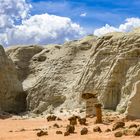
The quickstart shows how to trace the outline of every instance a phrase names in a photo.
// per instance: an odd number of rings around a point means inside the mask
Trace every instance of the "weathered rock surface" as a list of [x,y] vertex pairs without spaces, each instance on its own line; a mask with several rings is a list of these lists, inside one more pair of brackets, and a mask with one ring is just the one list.
[[6,50],[8,55],[10,56],[15,64],[18,71],[20,81],[22,81],[24,91],[26,91],[28,95],[27,98],[27,106],[29,110],[33,110],[36,113],[40,113],[46,110],[51,111],[55,108],[61,106],[65,108],[69,108],[71,109],[77,106],[79,99],[79,95],[73,92],[73,86],[75,85],[76,81],[79,77],[90,55],[90,48],[96,44],[96,37],[88,36],[81,40],[69,42],[62,45],[50,45],[42,47],[38,46],[31,46],[11,47]]
[[[103,36],[100,38],[98,38],[98,42],[96,46],[91,50],[92,53],[89,60],[82,73],[76,86],[75,87],[75,91],[78,92],[78,91],[82,94],[88,93],[97,94],[98,94],[99,100],[104,105],[102,106],[106,109],[111,109],[119,111],[122,113],[125,112],[128,105],[128,102],[133,91],[133,86],[140,78],[140,34],[135,31],[136,32],[126,33],[127,34],[121,33],[114,33]],[[137,109],[139,105],[137,105],[136,109],[133,110],[137,110]],[[135,107],[135,100],[133,103]],[[136,101],[138,104],[138,100],[136,96],[137,101]]]
[[[139,93],[139,89],[137,85],[137,90],[134,91],[133,85],[140,79],[140,35],[137,29],[130,33],[111,33],[103,36],[97,39],[96,37],[90,36],[78,41],[74,41],[68,42],[63,45],[50,45],[42,47],[33,45],[31,46],[12,47],[7,50],[7,54],[11,57],[16,66],[18,73],[19,79],[22,83],[24,91],[27,92],[27,105],[28,109],[36,113],[40,113],[46,111],[46,110],[51,113],[55,109],[59,107],[69,109],[73,109],[79,105],[79,98],[80,94],[84,95],[88,94],[90,95],[92,94],[98,96],[99,101],[103,104],[103,108],[108,109],[116,110],[122,113],[131,114],[135,114],[134,117],[140,117],[138,110],[139,102]],[[132,109],[136,104],[137,106],[132,112]]]
[[34,55],[42,51],[43,49],[43,47],[34,45],[30,45],[32,46],[18,46],[6,48],[6,52],[9,57],[10,55],[10,57],[14,63],[16,67],[18,73],[18,77],[20,81],[24,81],[29,75],[30,74],[34,73],[32,72],[32,68],[30,68],[30,61]]
[[0,110],[3,111],[9,112],[13,112],[17,113],[25,110],[26,108],[26,95],[23,91],[22,85],[20,81],[19,81],[17,76],[17,72],[13,63],[11,59],[6,55],[4,50],[2,46],[0,44]]
[[139,110],[140,104],[140,81],[136,82],[136,84],[134,85],[134,89],[130,97],[129,103],[128,104],[126,113],[127,117],[128,118],[133,119],[140,118],[140,108]]

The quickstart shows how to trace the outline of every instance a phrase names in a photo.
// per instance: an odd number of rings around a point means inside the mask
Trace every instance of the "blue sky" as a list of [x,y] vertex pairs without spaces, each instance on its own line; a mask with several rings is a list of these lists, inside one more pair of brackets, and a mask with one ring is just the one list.
[[[65,16],[70,18],[75,22],[79,24],[83,27],[89,32],[93,31],[94,29],[105,25],[106,24],[112,25],[113,26],[117,26],[124,22],[125,19],[128,18],[135,17],[139,17],[140,13],[140,9],[139,11],[140,5],[140,0],[30,0],[30,3],[31,1],[33,7],[31,11],[31,14],[36,14],[47,13],[56,15],[61,16]],[[79,16],[83,13],[86,13],[86,16],[83,17]]]
[[140,26],[140,0],[0,0],[0,44],[6,46],[22,44],[40,44],[44,45],[52,43],[52,44],[56,43],[61,44],[68,41],[81,38],[89,34],[93,34],[97,36],[101,36],[107,33],[112,32],[127,32],[131,31],[135,28]]

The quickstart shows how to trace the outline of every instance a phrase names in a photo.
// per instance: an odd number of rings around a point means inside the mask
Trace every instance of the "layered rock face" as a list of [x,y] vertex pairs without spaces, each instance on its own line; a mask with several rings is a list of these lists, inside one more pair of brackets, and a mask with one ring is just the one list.
[[140,102],[140,81],[139,81],[135,83],[134,86],[134,91],[133,89],[132,93],[130,97],[130,100],[129,100],[126,112],[127,118],[133,119],[138,118],[140,118],[140,108],[139,110]]
[[96,47],[93,48],[92,53],[89,60],[82,73],[75,87],[76,92],[80,92],[81,94],[90,93],[98,94],[99,99],[102,103],[105,109],[111,109],[116,110],[121,112],[125,112],[132,93],[133,91],[133,86],[140,78],[140,34],[135,31],[135,32],[125,34],[121,33],[114,33],[106,35],[100,38],[98,38],[98,42],[96,46]]
[[17,112],[25,111],[26,107],[26,95],[23,90],[21,82],[19,81],[17,76],[17,72],[13,63],[11,59],[7,57],[4,50],[2,46],[0,46],[0,109],[1,111],[12,112],[19,113]]
[[28,76],[31,72],[29,71],[31,71],[29,67],[30,63],[30,61],[34,55],[42,51],[43,49],[42,47],[34,45],[30,45],[32,46],[18,46],[10,48],[6,48],[6,52],[9,57],[10,55],[10,57],[13,61],[16,67],[18,74],[18,76],[19,80],[23,82]]
[[12,59],[15,64],[18,71],[19,77],[22,82],[24,90],[28,93],[27,100],[28,109],[33,111],[36,113],[40,113],[46,110],[52,110],[60,106],[66,108],[71,109],[78,106],[79,96],[73,92],[73,87],[80,75],[84,66],[89,58],[90,54],[91,47],[96,45],[96,37],[92,36],[88,36],[81,40],[69,42],[62,45],[50,45],[42,47],[36,46],[28,46],[14,47],[10,47],[7,51],[7,53]]
[[[111,33],[101,37],[97,38],[93,36],[89,36],[83,39],[75,41],[68,42],[62,45],[50,45],[41,47],[36,45],[28,46],[10,47],[6,52],[12,59],[16,66],[18,73],[18,78],[22,83],[24,91],[27,93],[27,108],[32,111],[36,113],[40,113],[48,110],[53,110],[60,107],[71,109],[75,108],[79,106],[80,94],[84,95],[91,94],[97,95],[99,100],[103,105],[104,109],[109,109],[116,110],[122,113],[126,113],[130,116],[133,107],[135,102],[139,103],[138,96],[139,98],[139,87],[136,92],[133,87],[134,85],[140,78],[140,36],[139,31],[135,30],[130,33]],[[136,113],[138,108],[137,107],[134,114],[138,116]]]

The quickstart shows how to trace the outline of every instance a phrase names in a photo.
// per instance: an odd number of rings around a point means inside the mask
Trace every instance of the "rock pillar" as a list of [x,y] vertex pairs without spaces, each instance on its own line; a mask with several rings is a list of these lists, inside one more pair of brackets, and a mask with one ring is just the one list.
[[98,103],[94,104],[94,105],[96,109],[96,115],[97,119],[96,117],[96,123],[102,123],[102,113],[101,106],[103,106],[99,103]]
[[88,117],[92,116],[96,116],[96,110],[94,104],[98,102],[98,100],[95,94],[87,93],[85,94],[83,94],[82,97],[85,101],[86,103],[86,116]]

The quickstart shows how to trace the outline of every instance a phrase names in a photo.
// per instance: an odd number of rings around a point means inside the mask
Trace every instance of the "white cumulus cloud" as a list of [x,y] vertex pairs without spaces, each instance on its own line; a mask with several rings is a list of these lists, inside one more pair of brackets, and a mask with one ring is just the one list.
[[69,40],[71,39],[78,38],[84,34],[84,32],[82,28],[77,24],[72,22],[71,19],[64,17],[57,16],[53,15],[45,14],[41,14],[43,15],[37,15],[33,16],[26,20],[23,20],[21,25],[16,26],[13,28],[9,30],[8,29],[7,35],[9,39],[8,40],[8,44],[30,44],[35,43],[40,44],[57,43],[61,43],[69,39]]
[[72,22],[70,18],[57,16],[55,15],[50,15],[47,13],[44,14],[31,16],[29,15],[30,11],[31,5],[24,0],[0,0],[0,43],[5,46],[21,44],[42,44],[57,43],[61,43],[67,40],[78,38],[84,35],[85,33],[83,29],[80,25],[73,22]]
[[79,15],[82,17],[86,17],[87,15],[87,13],[83,13]]
[[137,27],[140,27],[140,18],[127,18],[125,21],[125,23],[120,25],[118,28],[113,26],[111,26],[107,24],[104,26],[100,28],[96,29],[95,28],[94,35],[100,36],[103,35],[107,33],[114,32],[128,32],[132,30]]
[[27,17],[29,14],[29,10],[31,7],[31,5],[26,3],[25,0],[0,0],[0,28],[8,28],[13,26],[13,25],[16,21],[17,20],[23,19]]
[[115,32],[119,30],[118,29],[114,27],[107,24],[106,25],[100,28],[95,30],[94,33],[94,35],[100,36],[107,33],[111,32]]

